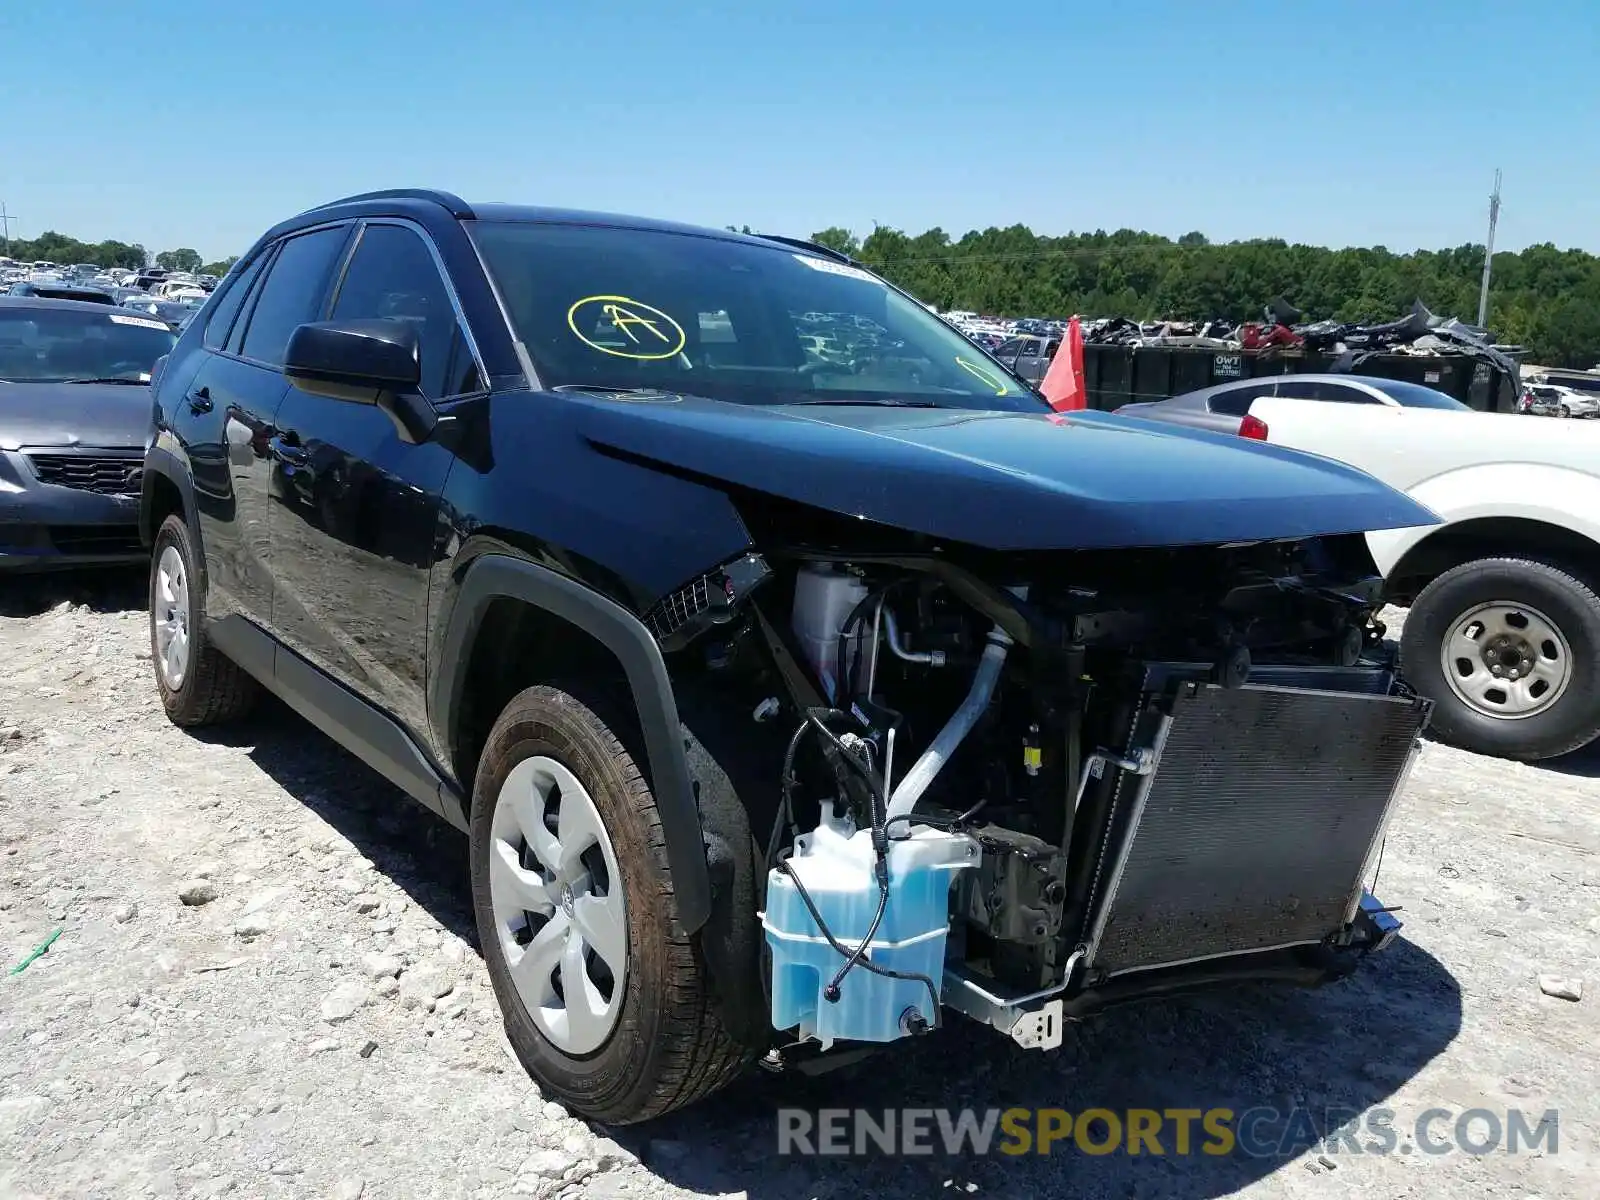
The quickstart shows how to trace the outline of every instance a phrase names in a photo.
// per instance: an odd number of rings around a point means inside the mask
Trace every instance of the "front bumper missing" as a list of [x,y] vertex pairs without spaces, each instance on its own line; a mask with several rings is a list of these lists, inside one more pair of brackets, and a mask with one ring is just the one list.
[[[973,975],[963,966],[951,965],[944,974],[942,1000],[946,1007],[1008,1035],[1022,1049],[1053,1050],[1061,1045],[1067,1023],[1111,1006],[1248,982],[1270,982],[1312,987],[1345,973],[1349,956],[1379,952],[1391,946],[1403,925],[1371,892],[1363,889],[1353,922],[1328,942],[1328,956],[1318,955],[1309,947],[1283,948],[1229,958],[1214,958],[1131,976],[1110,978],[1099,986],[1071,989],[1073,971],[1084,957],[1081,952],[1069,959],[1062,984],[1030,995],[1006,996],[991,980]],[[1345,954],[1341,970],[1335,955]]]

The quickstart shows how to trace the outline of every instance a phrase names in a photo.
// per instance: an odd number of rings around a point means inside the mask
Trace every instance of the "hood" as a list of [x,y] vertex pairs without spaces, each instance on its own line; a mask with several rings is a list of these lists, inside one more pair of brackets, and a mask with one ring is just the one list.
[[138,450],[144,446],[151,421],[152,401],[149,386],[79,384],[0,383],[0,448],[76,446]]
[[1098,413],[1055,414],[833,405],[749,406],[679,395],[611,397],[569,392],[552,397],[581,407],[579,426],[593,445],[835,512],[924,534],[1001,550],[1172,546],[1303,537],[1437,524],[1433,513],[1365,473],[1329,460],[1237,438]]

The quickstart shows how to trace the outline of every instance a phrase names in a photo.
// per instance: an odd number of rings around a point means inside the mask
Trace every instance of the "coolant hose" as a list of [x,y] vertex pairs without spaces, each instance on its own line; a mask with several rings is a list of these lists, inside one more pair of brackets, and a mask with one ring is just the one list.
[[894,789],[889,801],[885,825],[911,812],[926,790],[990,704],[1012,640],[997,624],[989,635],[968,695],[927,749]]

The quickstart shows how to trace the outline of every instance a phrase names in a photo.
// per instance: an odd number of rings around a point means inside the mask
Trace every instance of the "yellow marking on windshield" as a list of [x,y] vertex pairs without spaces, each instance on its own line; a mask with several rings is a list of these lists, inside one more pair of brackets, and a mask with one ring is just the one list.
[[980,367],[958,355],[954,361],[965,370],[988,386],[994,389],[996,395],[1006,395],[1009,389],[1003,380],[998,379]]
[[[654,361],[675,357],[686,346],[687,336],[681,325],[664,311],[626,296],[616,295],[594,295],[577,300],[569,309],[567,320],[572,332],[588,346],[607,355],[642,361]],[[596,305],[599,312],[591,312],[588,323],[593,326],[604,320],[629,340],[629,347],[621,349],[598,342],[580,328],[580,310],[585,310]]]

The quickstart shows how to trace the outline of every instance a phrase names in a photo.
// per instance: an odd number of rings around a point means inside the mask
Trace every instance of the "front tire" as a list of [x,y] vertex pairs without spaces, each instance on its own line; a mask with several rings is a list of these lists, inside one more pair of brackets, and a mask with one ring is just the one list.
[[251,708],[259,691],[255,680],[208,642],[205,627],[204,597],[199,581],[198,560],[188,528],[180,514],[168,516],[157,533],[152,550],[149,595],[151,653],[164,710],[174,724],[188,728],[215,724],[243,717]]
[[619,1125],[649,1120],[696,1101],[731,1081],[749,1063],[750,1052],[731,1034],[715,1008],[712,984],[701,947],[680,925],[658,806],[638,764],[613,728],[575,696],[551,686],[535,686],[513,697],[490,733],[475,781],[470,827],[472,896],[482,948],[511,1047],[545,1093],[592,1120]]
[[1494,558],[1469,562],[1444,573],[1420,592],[1407,617],[1402,638],[1402,664],[1408,682],[1435,701],[1433,728],[1442,741],[1480,753],[1526,761],[1547,759],[1579,749],[1600,736],[1600,598],[1589,583],[1552,564],[1528,559]]

